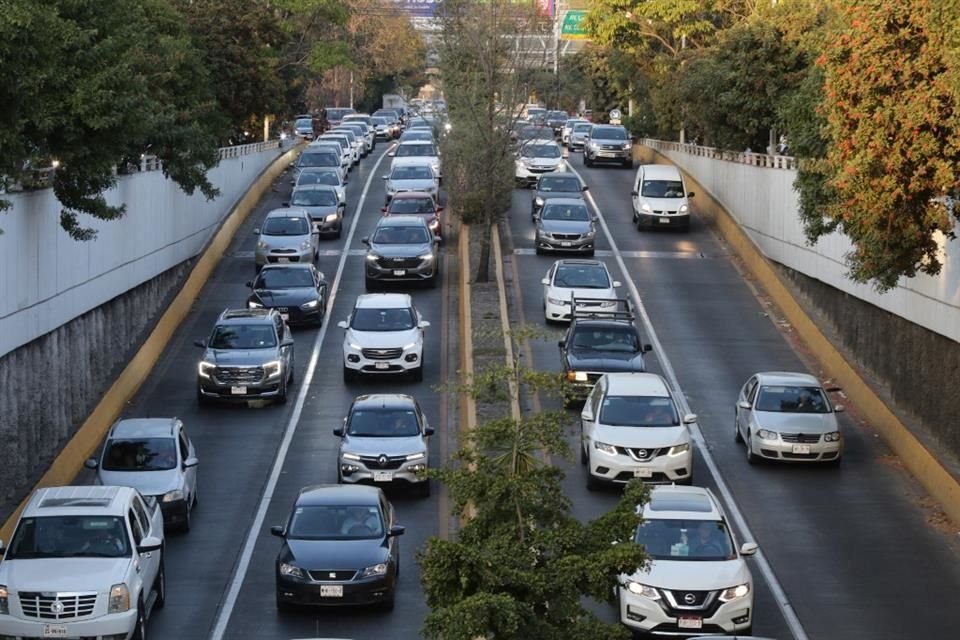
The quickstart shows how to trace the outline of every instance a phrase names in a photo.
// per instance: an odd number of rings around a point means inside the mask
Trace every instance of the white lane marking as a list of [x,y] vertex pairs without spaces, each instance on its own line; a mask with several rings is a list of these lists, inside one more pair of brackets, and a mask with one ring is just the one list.
[[[335,257],[340,256],[344,253],[342,249],[322,249],[318,251],[318,257]],[[241,259],[254,259],[255,251],[237,251],[229,254],[229,257]],[[350,256],[362,256],[366,254],[366,250],[360,249],[351,249],[346,252]]]
[[[286,426],[281,444],[266,486],[260,499],[254,520],[248,532],[236,569],[233,574],[226,598],[218,614],[210,640],[222,640],[228,625],[248,569],[266,514],[271,502],[305,403],[306,397],[318,363],[321,347],[331,320],[332,313],[347,259],[353,252],[347,251],[341,253],[335,277],[330,288],[331,293],[328,300],[323,324],[313,344],[309,363],[301,382],[294,409]],[[377,159],[372,168],[364,188],[346,238],[344,246],[350,247],[370,187],[376,174],[377,168],[386,155],[385,151]]]
[[[684,413],[692,413],[688,402],[680,386],[678,379],[662,344],[659,340],[632,276],[628,272],[622,256],[606,223],[603,214],[589,190],[585,195],[598,216],[598,220],[609,243],[613,250],[613,254],[631,294],[635,307],[639,312],[642,322],[664,372],[675,391]],[[719,468],[708,449],[698,423],[691,426],[691,435],[718,488],[727,508],[738,528],[747,539],[756,541],[731,491],[723,479]],[[796,640],[808,640],[808,637],[788,597],[761,549],[754,557],[759,569],[768,585],[791,632]],[[571,171],[583,181],[582,175],[570,166]]]
[[[659,251],[649,251],[642,250],[638,251],[621,251],[620,254],[625,258],[661,258],[684,259],[703,259],[711,257],[698,252],[681,252]],[[515,248],[512,254],[524,256],[536,255],[536,250],[531,248]],[[615,252],[610,250],[603,250],[599,249],[595,250],[594,257],[614,257]],[[572,257],[580,257],[578,254]]]

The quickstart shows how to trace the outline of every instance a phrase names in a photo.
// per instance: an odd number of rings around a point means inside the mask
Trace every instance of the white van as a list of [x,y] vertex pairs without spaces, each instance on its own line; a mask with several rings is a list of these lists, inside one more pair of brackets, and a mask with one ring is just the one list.
[[690,213],[689,198],[695,197],[693,192],[687,192],[681,173],[676,166],[653,164],[640,166],[636,174],[634,187],[631,193],[633,205],[633,220],[639,230],[649,227],[677,227],[688,231],[690,224]]

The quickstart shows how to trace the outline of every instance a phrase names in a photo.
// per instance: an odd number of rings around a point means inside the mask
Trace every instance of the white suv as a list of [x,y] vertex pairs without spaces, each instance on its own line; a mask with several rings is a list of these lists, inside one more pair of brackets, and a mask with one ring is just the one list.
[[143,639],[146,635],[146,621],[152,609],[162,607],[165,600],[163,517],[156,500],[142,497],[135,488],[115,486],[70,486],[38,489],[34,494],[21,515],[9,546],[4,552],[0,541],[0,638],[101,638],[105,640]]
[[360,374],[399,374],[410,373],[418,383],[423,380],[423,330],[431,324],[424,320],[415,307],[409,294],[391,293],[387,294],[365,294],[358,296],[350,317],[337,325],[345,329],[343,345],[343,382],[350,383]]
[[647,567],[630,575],[620,575],[617,590],[621,622],[635,632],[654,635],[727,634],[749,635],[752,626],[753,594],[752,575],[743,556],[753,555],[759,549],[755,543],[746,543],[739,547],[717,500],[709,490],[699,487],[662,486],[653,488],[648,502],[642,509],[642,522],[637,529],[633,542],[643,545],[651,561]]
[[584,406],[581,416],[581,462],[587,466],[587,489],[597,489],[604,482],[625,483],[636,477],[651,482],[691,483],[692,479],[693,460],[691,439],[686,426],[697,421],[696,415],[690,414],[680,417],[677,405],[664,379],[653,373],[607,373],[598,380]]

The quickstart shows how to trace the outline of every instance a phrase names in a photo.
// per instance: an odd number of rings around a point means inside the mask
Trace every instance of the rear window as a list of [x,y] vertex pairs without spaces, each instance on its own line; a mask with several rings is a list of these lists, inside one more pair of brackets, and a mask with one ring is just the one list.
[[113,439],[108,442],[102,459],[101,468],[106,471],[160,471],[174,469],[177,464],[176,444],[174,438],[138,438],[136,439]]
[[396,157],[426,156],[431,157],[436,156],[436,151],[433,144],[405,144],[399,146],[396,153]]

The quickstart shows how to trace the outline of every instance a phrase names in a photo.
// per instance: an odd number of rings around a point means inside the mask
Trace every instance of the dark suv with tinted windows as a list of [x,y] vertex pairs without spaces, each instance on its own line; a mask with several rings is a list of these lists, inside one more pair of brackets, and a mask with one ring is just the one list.
[[374,290],[378,283],[388,281],[427,282],[433,288],[438,283],[439,267],[438,241],[423,217],[410,215],[389,215],[379,220],[371,236],[362,240],[368,247],[365,263],[365,282],[367,291]]

